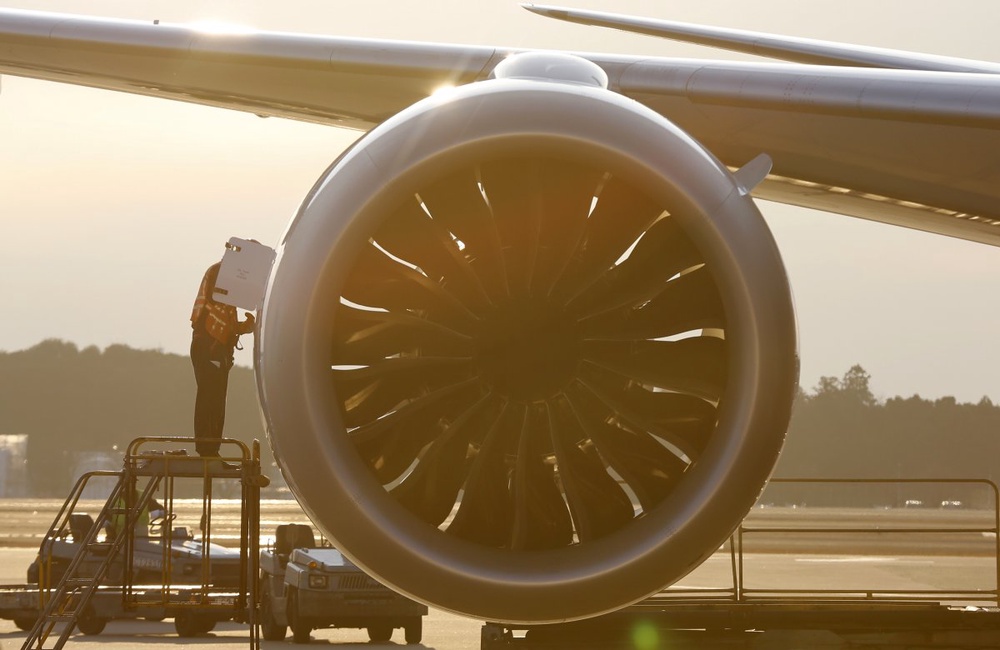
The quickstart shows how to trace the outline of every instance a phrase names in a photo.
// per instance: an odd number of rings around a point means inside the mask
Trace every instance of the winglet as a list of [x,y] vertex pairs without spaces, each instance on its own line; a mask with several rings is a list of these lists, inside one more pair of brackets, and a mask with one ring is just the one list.
[[643,18],[603,12],[571,9],[526,3],[521,6],[535,14],[585,25],[600,26],[692,43],[781,60],[809,64],[936,71],[1000,74],[1000,64],[950,57],[935,56],[889,49],[848,45],[826,41],[789,37],[759,32],[712,27],[687,23]]
[[761,153],[736,171],[734,175],[740,188],[740,194],[744,196],[751,193],[753,189],[765,179],[773,166],[773,162],[769,155]]

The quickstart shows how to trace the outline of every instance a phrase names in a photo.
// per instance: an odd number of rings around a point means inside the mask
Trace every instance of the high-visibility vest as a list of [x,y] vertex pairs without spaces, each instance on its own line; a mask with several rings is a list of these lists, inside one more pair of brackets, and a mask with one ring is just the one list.
[[217,302],[212,297],[221,262],[212,265],[206,272],[201,283],[193,308],[191,317],[192,327],[196,329],[200,326],[211,336],[219,342],[231,347],[235,346],[238,338],[237,325],[237,313],[235,307]]
[[[110,526],[112,535],[116,536],[124,529],[127,515],[126,510],[126,504],[124,495],[120,495],[116,500],[114,507],[116,511],[111,517]],[[147,505],[140,513],[135,523],[135,531],[142,532],[144,536],[148,530],[150,520],[148,507]],[[140,495],[137,489],[134,494],[134,501],[138,502]]]

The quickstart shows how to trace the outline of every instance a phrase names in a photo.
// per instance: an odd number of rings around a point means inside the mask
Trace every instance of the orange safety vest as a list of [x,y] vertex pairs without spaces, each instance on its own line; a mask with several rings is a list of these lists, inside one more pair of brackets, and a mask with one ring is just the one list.
[[221,343],[231,347],[235,346],[238,338],[237,323],[237,313],[235,307],[217,302],[212,297],[221,263],[216,263],[206,271],[199,289],[193,308],[191,318],[192,328],[198,329],[200,322],[206,332],[213,338]]

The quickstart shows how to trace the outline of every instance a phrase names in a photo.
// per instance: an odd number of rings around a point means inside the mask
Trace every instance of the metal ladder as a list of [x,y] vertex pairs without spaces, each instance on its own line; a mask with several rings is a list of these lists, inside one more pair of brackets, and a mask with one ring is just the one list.
[[[79,623],[90,615],[89,606],[95,592],[108,576],[109,569],[128,539],[142,511],[146,508],[161,479],[155,476],[149,478],[140,494],[134,476],[127,476],[125,472],[96,471],[85,474],[78,480],[43,540],[39,560],[39,593],[41,613],[22,645],[22,650],[49,648],[57,650],[63,647]],[[97,476],[116,476],[118,480],[96,520],[80,541],[80,548],[69,564],[55,587],[51,588],[51,550],[54,544],[71,533],[71,516],[89,481]],[[122,523],[111,537],[99,542],[98,535],[104,523],[115,521]],[[82,573],[83,566],[96,562],[93,572]],[[58,635],[52,635],[59,623],[64,624]],[[54,638],[54,645],[45,645]]]

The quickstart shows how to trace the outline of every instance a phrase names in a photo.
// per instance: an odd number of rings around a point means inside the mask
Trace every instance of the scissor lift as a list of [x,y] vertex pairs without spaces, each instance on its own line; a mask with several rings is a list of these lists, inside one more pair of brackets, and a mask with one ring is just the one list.
[[[232,619],[250,624],[250,648],[259,648],[256,591],[259,555],[259,492],[269,481],[260,471],[260,446],[255,440],[252,449],[238,439],[222,439],[222,450],[233,454],[216,458],[189,456],[183,446],[192,443],[189,437],[139,437],[129,444],[121,472],[90,472],[79,480],[56,517],[40,548],[38,593],[40,614],[21,649],[62,648],[76,627],[85,629],[103,617],[133,617],[144,613],[173,616],[179,633],[186,636],[209,631],[217,621]],[[229,575],[220,575],[212,558],[212,498],[218,481],[240,481],[241,507],[239,566]],[[201,554],[200,568],[179,578],[174,570],[177,554],[172,536],[177,481],[198,481],[202,497],[201,536],[193,540]],[[151,579],[150,572],[144,572],[144,584],[135,583],[136,530],[157,494],[161,495],[163,511],[158,581]],[[114,476],[118,479],[95,524],[85,531],[71,530],[82,494],[90,479],[100,476]],[[70,535],[80,548],[58,579],[52,575],[53,549]],[[119,581],[110,576],[117,559],[123,567]],[[102,537],[102,529],[112,530]]]

